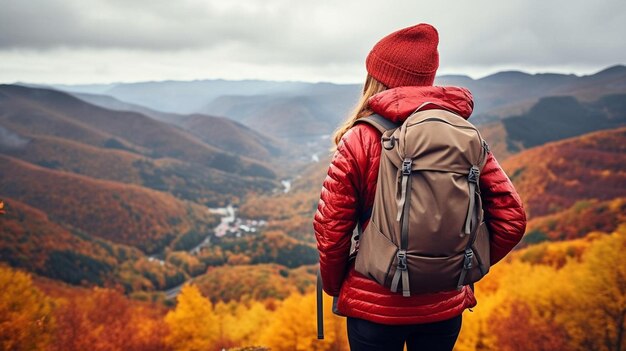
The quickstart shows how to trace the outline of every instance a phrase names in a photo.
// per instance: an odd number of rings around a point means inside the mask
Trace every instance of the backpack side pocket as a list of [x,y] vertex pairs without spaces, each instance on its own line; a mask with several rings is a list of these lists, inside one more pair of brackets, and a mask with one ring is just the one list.
[[374,221],[370,222],[360,238],[359,249],[356,258],[355,267],[356,271],[377,281],[379,284],[384,285],[390,272],[390,269],[398,250],[398,248],[391,240],[381,233]]

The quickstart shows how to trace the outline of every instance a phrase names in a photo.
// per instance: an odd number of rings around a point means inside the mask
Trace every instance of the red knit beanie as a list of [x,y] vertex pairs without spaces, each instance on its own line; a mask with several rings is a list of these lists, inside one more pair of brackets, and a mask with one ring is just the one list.
[[439,57],[437,49],[438,41],[438,32],[434,27],[428,24],[419,24],[414,26],[402,29],[388,35],[382,39],[373,47],[366,60],[366,67],[369,74],[389,88],[404,86],[432,86],[439,63]]

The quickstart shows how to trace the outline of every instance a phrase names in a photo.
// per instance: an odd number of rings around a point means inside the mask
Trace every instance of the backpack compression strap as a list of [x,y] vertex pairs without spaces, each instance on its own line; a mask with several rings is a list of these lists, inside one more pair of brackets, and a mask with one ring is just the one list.
[[[468,173],[467,180],[468,179],[470,200],[466,220],[464,231],[461,235],[470,235],[468,243],[464,251],[464,263],[457,286],[457,290],[461,290],[464,284],[465,278],[468,272],[472,267],[474,254],[472,247],[476,239],[478,228],[483,219],[482,210],[480,214],[478,208],[482,208],[479,186],[480,170],[485,165],[489,151],[489,146],[483,139],[482,144],[482,153],[479,165],[472,165]],[[479,267],[482,271],[482,267]]]
[[408,269],[406,254],[408,247],[408,243],[409,223],[411,187],[412,159],[408,158],[405,158],[402,165],[402,197],[400,203],[401,207],[399,208],[397,220],[400,222],[401,230],[401,240],[400,247],[397,253],[398,264],[392,280],[391,289],[392,292],[397,292],[401,277],[402,279],[402,293],[404,297],[410,297],[410,293]]
[[365,117],[359,119],[355,121],[355,124],[360,123],[366,123],[371,125],[375,127],[379,132],[384,133],[385,131],[398,128],[400,125],[389,120],[378,114],[372,114],[372,115]]

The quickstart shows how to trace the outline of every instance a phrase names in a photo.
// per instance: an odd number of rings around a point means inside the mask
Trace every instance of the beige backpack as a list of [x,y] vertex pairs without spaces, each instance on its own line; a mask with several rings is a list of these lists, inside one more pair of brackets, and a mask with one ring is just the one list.
[[402,125],[398,126],[378,115],[359,119],[357,123],[368,123],[382,132],[382,148],[376,193],[369,224],[359,236],[358,251],[355,264],[356,270],[395,292],[402,291],[403,296],[419,293],[425,293],[459,289],[464,285],[472,284],[482,278],[490,269],[489,233],[484,222],[479,186],[480,173],[486,161],[489,148],[477,129],[463,118],[449,111],[437,109],[417,112],[408,117]]

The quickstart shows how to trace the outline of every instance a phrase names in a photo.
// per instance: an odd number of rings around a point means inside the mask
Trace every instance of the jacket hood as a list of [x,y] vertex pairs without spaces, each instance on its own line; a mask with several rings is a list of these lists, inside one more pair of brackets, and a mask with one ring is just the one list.
[[401,123],[409,116],[418,109],[422,110],[435,109],[444,109],[459,115],[467,120],[472,113],[474,104],[472,95],[466,88],[449,86],[450,87],[436,86],[406,86],[386,90],[371,97],[368,101],[369,107],[375,112],[396,123]]

